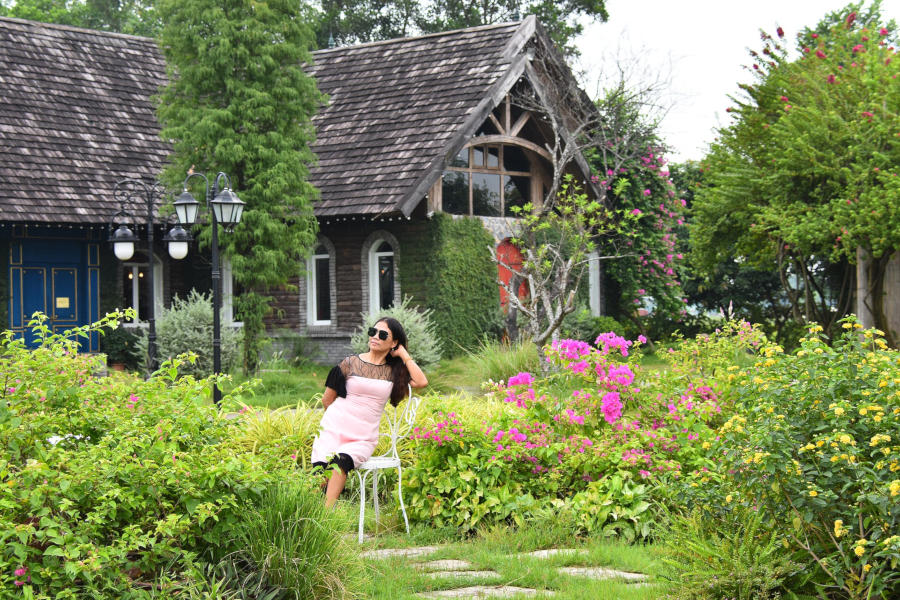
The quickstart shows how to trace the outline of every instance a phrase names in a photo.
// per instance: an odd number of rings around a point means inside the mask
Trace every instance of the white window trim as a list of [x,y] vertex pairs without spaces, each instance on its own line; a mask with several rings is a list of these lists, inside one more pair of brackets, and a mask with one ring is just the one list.
[[[375,251],[374,248],[380,245],[384,240],[380,240],[371,246],[369,253],[369,311],[371,315],[376,315],[382,310],[380,303],[379,258],[388,256],[392,257],[392,269],[396,270],[395,267],[396,260],[394,251],[382,252]],[[396,271],[392,276],[396,282]]]
[[[153,258],[154,289],[152,294],[154,302],[154,318],[158,318],[164,307],[163,298],[163,267],[162,262],[154,253]],[[139,271],[140,267],[149,267],[148,263],[144,262],[122,262],[123,272],[127,272],[130,268],[133,275],[131,282],[132,290],[132,305],[138,314],[140,310],[139,300],[140,296],[139,289],[140,282]],[[137,320],[130,323],[122,323],[122,327],[147,327],[147,321],[141,321]]]
[[378,263],[378,255],[386,255],[389,253],[380,253],[375,250],[382,242],[386,242],[392,247],[393,265],[394,295],[395,306],[399,304],[402,298],[400,285],[399,270],[400,245],[396,237],[386,230],[378,230],[369,235],[362,247],[361,263],[363,267],[362,280],[363,306],[367,308],[369,315],[375,318],[381,311],[379,300]]
[[243,323],[238,321],[234,321],[233,294],[234,287],[233,278],[233,270],[230,260],[225,256],[220,256],[221,279],[222,295],[222,310],[223,324],[235,327],[242,327]]
[[333,263],[333,258],[326,245],[326,253],[312,254],[307,260],[307,324],[313,326],[327,326],[333,324],[330,313],[328,320],[320,320],[316,319],[317,311],[317,291],[319,283],[317,279],[317,271],[315,261],[324,259],[329,261],[329,295],[332,291],[332,280],[331,275]]
[[589,253],[588,271],[589,293],[589,298],[590,308],[592,316],[600,316],[602,312],[601,266],[600,263],[599,254],[596,250]]

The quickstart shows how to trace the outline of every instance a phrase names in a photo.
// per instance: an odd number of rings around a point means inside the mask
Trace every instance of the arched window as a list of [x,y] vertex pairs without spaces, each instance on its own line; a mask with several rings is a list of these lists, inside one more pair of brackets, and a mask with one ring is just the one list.
[[369,312],[374,315],[385,309],[393,307],[395,299],[394,294],[395,279],[394,274],[394,250],[391,244],[384,239],[372,245],[369,255]]
[[332,321],[332,301],[333,285],[332,268],[333,262],[332,253],[326,245],[320,242],[307,262],[307,321],[309,325],[330,325]]
[[312,326],[329,326],[335,323],[336,300],[335,279],[335,251],[334,246],[325,236],[319,236],[318,242],[311,255],[307,258],[306,267],[306,285],[301,288],[300,299],[301,315],[305,313],[307,325]]

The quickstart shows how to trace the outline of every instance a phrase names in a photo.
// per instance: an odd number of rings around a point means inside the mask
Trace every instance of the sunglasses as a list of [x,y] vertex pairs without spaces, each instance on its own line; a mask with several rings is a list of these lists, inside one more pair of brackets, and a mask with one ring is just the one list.
[[388,339],[389,333],[387,330],[381,330],[374,327],[370,327],[367,332],[369,337],[377,337],[383,341]]

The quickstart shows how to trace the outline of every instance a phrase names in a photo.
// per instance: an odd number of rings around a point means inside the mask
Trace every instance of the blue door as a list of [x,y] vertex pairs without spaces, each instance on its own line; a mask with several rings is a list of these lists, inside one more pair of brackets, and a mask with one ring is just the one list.
[[[10,296],[9,303],[10,329],[23,336],[30,346],[36,345],[35,337],[28,324],[35,312],[40,312],[48,316],[47,325],[53,333],[62,333],[74,327],[88,324],[99,319],[99,249],[97,244],[76,240],[30,238],[21,240],[12,239],[10,263]],[[90,338],[81,340],[82,349],[86,351],[97,351],[99,339],[94,333]]]

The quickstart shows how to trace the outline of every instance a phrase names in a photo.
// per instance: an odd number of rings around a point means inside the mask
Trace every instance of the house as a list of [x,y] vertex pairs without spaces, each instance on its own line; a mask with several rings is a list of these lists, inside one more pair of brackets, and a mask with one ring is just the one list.
[[[541,199],[552,171],[548,141],[553,137],[541,115],[520,107],[515,93],[539,93],[550,77],[571,77],[539,23],[530,16],[523,21],[317,51],[309,71],[330,101],[315,118],[317,163],[309,178],[322,194],[314,209],[320,228],[318,244],[290,287],[276,293],[276,308],[268,327],[298,333],[315,341],[324,360],[342,356],[363,312],[375,313],[409,295],[427,305],[428,290],[412,269],[400,269],[430,253],[429,224],[436,213],[476,216],[493,235],[501,254],[509,255],[506,221],[512,207]],[[193,261],[168,261],[161,242],[123,265],[113,256],[106,239],[111,216],[121,207],[112,194],[116,181],[128,176],[150,180],[160,171],[170,149],[160,141],[151,98],[165,81],[164,62],[153,40],[0,17],[0,141],[0,256],[9,257],[0,268],[0,292],[10,297],[1,322],[22,333],[32,311],[46,311],[55,329],[88,322],[115,306],[135,306],[141,313],[153,298],[158,307],[192,287],[210,289],[209,267],[197,252]],[[553,74],[536,67],[535,54],[552,57],[562,68]],[[568,168],[586,181],[589,169],[578,155]],[[144,274],[153,267],[156,290],[149,291]],[[157,218],[155,239],[161,239],[166,224]],[[573,103],[590,103],[582,93]]]

